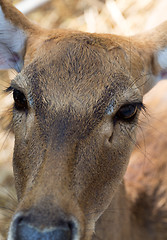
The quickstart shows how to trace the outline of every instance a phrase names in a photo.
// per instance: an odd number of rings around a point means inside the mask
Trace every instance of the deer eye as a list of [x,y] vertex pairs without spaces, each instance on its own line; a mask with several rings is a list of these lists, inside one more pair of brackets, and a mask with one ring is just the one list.
[[27,101],[25,96],[21,91],[14,89],[13,90],[14,105],[16,109],[16,110],[20,111],[24,111],[28,109],[28,106]]
[[145,108],[144,107],[142,103],[134,103],[132,104],[128,104],[124,105],[120,108],[116,114],[116,116],[115,117],[120,120],[125,121],[130,121],[134,119],[139,109],[140,110],[141,108]]

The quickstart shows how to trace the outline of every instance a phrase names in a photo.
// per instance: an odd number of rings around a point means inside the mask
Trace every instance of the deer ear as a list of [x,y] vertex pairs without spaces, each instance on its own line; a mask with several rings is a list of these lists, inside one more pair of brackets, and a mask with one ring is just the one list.
[[[154,67],[154,60],[153,63],[153,72],[155,72],[157,82],[158,81],[162,79],[167,79],[167,45],[166,47],[158,50],[155,54],[155,63],[157,60],[158,65],[158,69],[155,65]],[[159,70],[156,70],[157,69]]]
[[167,21],[166,21],[159,25],[155,28],[150,30],[143,34],[133,36],[132,38],[134,41],[134,46],[136,43],[136,46],[139,52],[140,52],[139,57],[143,59],[144,68],[147,73],[146,72],[147,79],[144,80],[143,89],[143,94],[147,93],[156,83],[162,79],[167,79]]
[[18,72],[20,72],[24,64],[24,58],[26,45],[26,41],[28,37],[29,34],[33,28],[33,26],[22,13],[19,12],[11,3],[6,0],[0,0],[0,69],[9,69],[13,68],[14,69]]
[[149,51],[152,57],[150,58],[151,60],[151,66],[153,77],[153,83],[151,83],[153,86],[158,82],[163,79],[167,79],[167,21],[166,21],[159,25],[155,28],[149,31],[145,41],[148,47],[148,51]]
[[20,29],[12,24],[8,19],[6,19],[1,7],[0,8],[0,69],[8,69],[13,68],[18,72],[20,72],[23,66],[23,58],[25,46],[26,39],[26,35],[25,32]]
[[153,54],[152,69],[157,81],[161,80],[162,79],[167,79],[167,21],[164,22],[155,28],[149,33],[150,43],[152,48]]

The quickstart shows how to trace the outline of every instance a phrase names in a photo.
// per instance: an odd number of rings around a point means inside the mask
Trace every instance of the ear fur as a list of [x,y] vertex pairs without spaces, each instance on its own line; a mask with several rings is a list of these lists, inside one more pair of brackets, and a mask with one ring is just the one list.
[[11,3],[6,0],[0,0],[0,69],[8,69],[12,68],[16,70],[18,72],[20,72],[24,64],[24,58],[27,36],[28,38],[29,33],[33,31],[34,26],[28,21],[26,17],[15,8]]
[[167,77],[167,21],[166,21],[154,29],[151,35],[150,34],[150,39],[152,36],[152,43],[154,47],[155,45],[154,56],[154,57],[157,62],[159,71],[158,70],[156,76],[157,80],[166,79]]
[[166,21],[161,24],[155,28],[143,34],[132,37],[136,46],[140,52],[141,52],[145,59],[145,62],[147,69],[151,69],[151,73],[149,72],[150,76],[148,80],[150,82],[145,85],[147,85],[144,90],[144,94],[148,91],[159,81],[167,78],[167,21]]
[[1,7],[0,8],[0,69],[6,69],[13,68],[18,72],[20,72],[23,66],[23,59],[25,44],[26,40],[26,36],[25,32],[13,25],[10,21],[6,19]]
[[160,66],[161,69],[159,74],[160,74],[159,78],[162,79],[166,79],[167,77],[167,47],[163,49],[158,52],[157,55],[158,62]]

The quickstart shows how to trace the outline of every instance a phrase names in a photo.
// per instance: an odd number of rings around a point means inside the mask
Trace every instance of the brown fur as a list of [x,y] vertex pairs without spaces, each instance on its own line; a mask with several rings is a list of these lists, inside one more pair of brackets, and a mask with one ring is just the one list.
[[[143,95],[155,84],[154,79],[162,70],[157,59],[157,52],[167,45],[166,28],[167,22],[147,34],[130,38],[106,34],[93,34],[74,31],[54,30],[44,30],[32,24],[9,3],[4,0],[0,0],[1,5],[7,19],[24,32],[27,37],[24,52],[24,67],[19,75],[11,82],[11,87],[24,93],[29,107],[27,111],[19,111],[14,108],[13,115],[13,122],[15,138],[13,165],[17,194],[19,202],[16,213],[22,212],[24,216],[29,216],[30,224],[37,229],[44,229],[58,226],[60,221],[66,221],[74,217],[78,223],[78,240],[90,240],[94,231],[95,223],[112,201],[115,191],[119,187],[125,173],[130,155],[133,148],[139,112],[139,110],[133,120],[129,121],[120,120],[117,115],[122,106],[142,101]],[[125,234],[129,240],[133,234],[130,229],[130,225],[136,216],[136,207],[140,208],[140,194],[134,205],[126,199],[126,189],[121,185],[121,191],[115,195],[112,204],[119,207],[124,203],[128,213],[125,214],[127,225],[123,227],[121,222],[122,231],[119,236],[114,235],[112,239],[122,239]],[[121,216],[117,215],[113,220],[117,227]],[[110,239],[109,231],[102,235],[106,234],[105,239]],[[109,106],[114,109],[108,114]],[[134,230],[138,222],[134,221]]]
[[119,187],[118,191],[109,207],[99,220],[96,227],[97,229],[96,233],[93,239],[103,238],[105,232],[105,239],[108,240],[112,239],[117,240],[125,239],[129,240],[152,239],[158,240],[160,239],[165,240],[167,237],[166,226],[167,228],[167,207],[166,203],[167,195],[167,191],[166,184],[167,180],[166,175],[167,168],[166,155],[167,157],[166,149],[167,141],[166,128],[167,124],[166,120],[167,106],[166,102],[167,82],[162,82],[151,91],[144,99],[147,109],[145,114],[140,116],[140,127],[137,136],[137,145],[131,156],[130,161],[124,180],[123,184]]

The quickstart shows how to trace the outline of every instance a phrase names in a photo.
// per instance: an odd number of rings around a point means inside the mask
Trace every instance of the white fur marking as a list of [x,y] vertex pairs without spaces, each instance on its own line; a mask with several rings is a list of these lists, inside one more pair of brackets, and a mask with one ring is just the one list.
[[115,101],[113,100],[112,99],[106,110],[106,114],[109,115],[111,115],[114,111],[114,109]]
[[164,49],[158,52],[158,61],[162,69],[163,69],[167,68],[167,48]]

